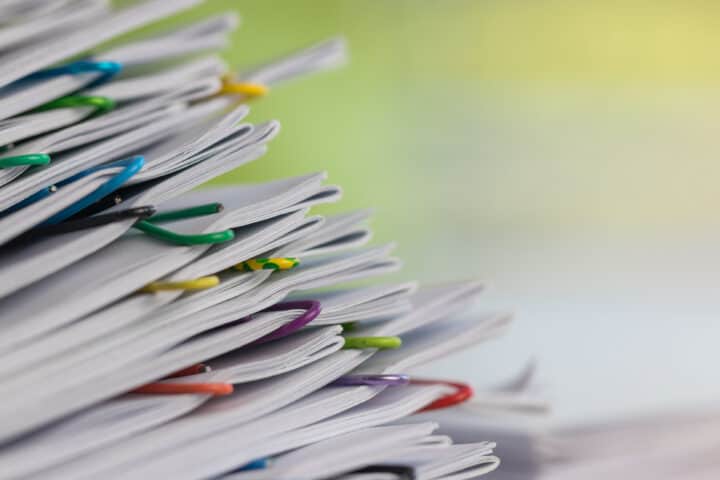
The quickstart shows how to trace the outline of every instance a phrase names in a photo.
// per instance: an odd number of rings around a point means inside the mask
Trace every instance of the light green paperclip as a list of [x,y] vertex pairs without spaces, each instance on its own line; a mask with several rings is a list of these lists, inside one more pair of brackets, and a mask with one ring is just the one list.
[[222,231],[203,234],[180,234],[160,227],[146,220],[142,220],[135,223],[133,227],[138,229],[151,236],[168,242],[180,245],[201,245],[223,243],[234,239],[234,233],[231,229]]
[[37,111],[43,111],[61,108],[94,107],[96,114],[107,112],[115,108],[116,103],[112,98],[102,96],[68,95],[51,101],[37,108]]
[[376,337],[345,337],[344,342],[343,349],[367,349],[371,348],[378,349],[394,349],[399,348],[402,344],[402,340],[396,336],[380,336]]
[[0,158],[0,169],[9,168],[20,166],[25,166],[46,165],[50,163],[51,159],[49,155],[41,153],[33,153],[29,154]]

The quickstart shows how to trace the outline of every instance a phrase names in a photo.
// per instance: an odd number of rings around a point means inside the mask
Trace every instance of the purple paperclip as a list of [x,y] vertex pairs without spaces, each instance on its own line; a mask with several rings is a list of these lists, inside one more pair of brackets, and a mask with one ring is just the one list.
[[404,374],[366,374],[362,375],[351,375],[340,377],[329,385],[336,386],[392,386],[407,385],[410,381],[409,375]]
[[305,300],[301,301],[296,301],[282,302],[271,306],[263,310],[263,312],[302,309],[306,312],[290,322],[251,343],[255,345],[278,339],[291,334],[303,327],[316,318],[321,313],[321,305],[319,301],[311,300]]

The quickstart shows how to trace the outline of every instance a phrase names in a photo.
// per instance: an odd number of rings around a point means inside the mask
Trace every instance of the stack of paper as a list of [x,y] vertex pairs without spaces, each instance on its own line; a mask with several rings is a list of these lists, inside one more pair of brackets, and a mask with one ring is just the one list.
[[[411,478],[456,480],[481,476],[499,466],[492,437],[465,435],[459,444],[437,426],[443,412],[469,412],[455,407],[473,395],[468,384],[418,378],[410,374],[418,366],[503,333],[510,317],[492,313],[470,318],[465,313],[483,289],[473,282],[421,287],[373,280],[401,268],[391,245],[369,246],[368,212],[362,211],[324,218],[310,213],[312,206],[340,200],[341,191],[321,173],[195,192],[198,185],[261,157],[280,128],[277,120],[257,124],[246,121],[249,101],[283,82],[341,64],[346,56],[343,40],[333,39],[264,65],[232,74],[215,53],[238,23],[234,13],[210,18],[107,48],[96,47],[113,37],[195,5],[198,0],[150,0],[116,11],[103,0],[12,0],[0,4],[0,146],[0,422],[0,478],[116,478],[359,479]],[[486,392],[480,401],[506,402],[498,392]]]

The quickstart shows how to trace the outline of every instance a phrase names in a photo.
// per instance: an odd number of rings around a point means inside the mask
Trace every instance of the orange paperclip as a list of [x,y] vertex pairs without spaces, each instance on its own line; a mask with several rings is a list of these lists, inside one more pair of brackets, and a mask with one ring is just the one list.
[[144,385],[131,391],[131,393],[146,394],[204,394],[216,396],[221,396],[228,395],[233,393],[233,385],[229,383],[187,383],[157,382]]

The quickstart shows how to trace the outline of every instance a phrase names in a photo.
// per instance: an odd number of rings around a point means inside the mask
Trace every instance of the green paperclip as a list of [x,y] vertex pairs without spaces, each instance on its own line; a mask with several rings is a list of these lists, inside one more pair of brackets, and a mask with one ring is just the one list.
[[37,108],[37,111],[44,111],[53,109],[64,108],[89,107],[95,107],[95,114],[105,113],[115,108],[116,103],[112,98],[102,96],[68,95],[51,101]]
[[201,205],[184,209],[172,210],[158,213],[147,219],[149,222],[156,223],[167,222],[214,214],[221,212],[224,208],[222,204],[218,203],[211,203],[209,204]]
[[20,166],[24,166],[45,165],[49,164],[51,159],[49,155],[41,153],[32,153],[23,155],[0,158],[0,169],[9,168]]
[[394,349],[399,348],[402,344],[402,340],[396,336],[390,336],[382,337],[345,337],[344,342],[343,349],[366,349],[370,348],[381,349]]
[[203,234],[190,234],[188,235],[176,233],[158,226],[146,220],[142,220],[135,223],[133,226],[147,234],[156,238],[180,245],[201,245],[223,243],[231,240],[235,237],[233,230],[228,230]]

